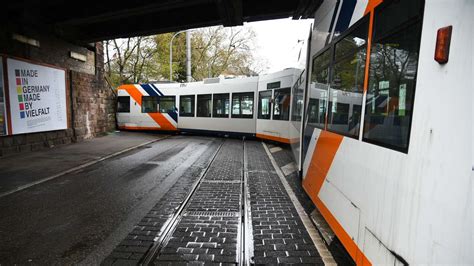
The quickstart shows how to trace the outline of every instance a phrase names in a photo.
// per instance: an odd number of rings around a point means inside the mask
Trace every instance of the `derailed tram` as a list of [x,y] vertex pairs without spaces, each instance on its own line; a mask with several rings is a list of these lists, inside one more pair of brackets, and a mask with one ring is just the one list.
[[473,228],[474,130],[473,94],[474,24],[471,16],[474,12],[474,2],[469,0],[444,1],[434,0],[366,0],[322,1],[316,12],[314,24],[308,44],[308,62],[305,69],[289,69],[263,76],[238,79],[214,79],[184,84],[145,84],[120,86],[117,117],[119,127],[125,129],[235,133],[290,144],[301,172],[303,187],[321,214],[357,265],[474,264]]
[[[289,123],[291,112],[291,87],[296,79],[302,74],[300,69],[290,68],[278,72],[257,77],[250,77],[230,79],[220,78],[210,78],[200,82],[182,83],[121,85],[118,89],[117,121],[119,129],[136,130],[154,130],[205,133],[219,133],[229,135],[245,135],[287,143],[291,142],[289,131]],[[297,137],[293,135],[293,141],[298,141]]]

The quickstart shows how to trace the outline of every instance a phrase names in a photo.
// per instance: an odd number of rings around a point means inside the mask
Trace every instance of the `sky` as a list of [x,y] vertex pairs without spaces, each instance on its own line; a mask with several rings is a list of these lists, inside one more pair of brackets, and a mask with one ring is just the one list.
[[244,27],[250,27],[255,31],[256,35],[254,55],[258,60],[264,64],[263,71],[262,73],[271,73],[290,67],[296,67],[299,52],[304,43],[298,40],[307,40],[310,29],[310,25],[315,21],[312,19],[301,20],[283,19],[274,20],[246,23],[245,22]]
[[[288,18],[283,19],[244,23],[244,27],[250,28],[255,32],[256,36],[254,40],[254,48],[253,53],[258,64],[255,68],[261,74],[271,73],[291,67],[298,67],[298,56],[302,48],[306,43],[309,33],[311,24],[314,22],[314,19],[294,20]],[[125,39],[119,39],[119,44]],[[304,51],[301,56],[306,56]]]

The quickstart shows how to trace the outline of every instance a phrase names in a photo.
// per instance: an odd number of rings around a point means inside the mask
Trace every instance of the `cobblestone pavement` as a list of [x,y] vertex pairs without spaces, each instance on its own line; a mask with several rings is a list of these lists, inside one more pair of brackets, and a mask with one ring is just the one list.
[[[293,191],[304,208],[306,213],[310,214],[315,208],[314,204],[304,190],[301,184],[302,180],[299,176],[297,169],[285,176],[285,178],[291,187]],[[279,166],[282,167],[290,163],[294,163],[293,155],[289,147],[285,147],[277,152],[272,153],[272,155]],[[268,144],[269,148],[275,145]]]
[[177,262],[192,262],[198,264],[209,262],[237,264],[237,240],[239,221],[239,217],[220,217],[216,215],[199,215],[185,214],[163,250],[160,253],[154,264],[161,265],[166,264],[173,265]]
[[232,181],[232,180],[241,182],[240,181],[242,177],[243,157],[243,146],[242,141],[234,140],[228,140],[225,144],[221,149],[217,157],[211,166],[204,180],[216,180],[223,181],[227,180]]
[[210,183],[203,181],[200,186],[198,190],[193,197],[189,205],[186,209],[187,212],[196,211],[228,212],[239,212],[241,207],[240,203],[241,191],[241,183],[228,183],[214,182]]
[[[301,204],[304,207],[305,211],[308,215],[312,213],[316,208],[314,204],[309,197],[305,192],[301,184],[301,179],[297,171],[294,171],[285,176],[285,178]],[[340,241],[335,237],[332,241],[328,247],[328,249],[338,265],[356,265],[352,259],[345,249]],[[272,153],[272,155],[279,166],[283,167],[288,164],[294,162],[292,153],[289,147],[285,147],[277,152]],[[269,144],[268,147],[272,147],[276,145]]]
[[237,251],[238,229],[240,222],[240,218],[243,164],[243,141],[230,139],[226,141],[217,155],[201,183],[184,211],[184,215],[167,243],[160,253],[155,263],[160,265],[165,264],[173,265],[177,262],[192,262],[197,264],[206,263],[229,263],[234,264],[238,263]]
[[[228,139],[223,144],[212,163],[179,217],[174,226],[158,248],[158,253],[153,263],[157,265],[198,264],[234,265],[239,263],[242,255],[242,214],[244,175],[246,170],[249,202],[253,240],[250,244],[253,251],[253,263],[258,264],[310,264],[317,265],[323,263],[310,237],[263,147],[260,141],[245,141],[245,150],[248,167],[244,170],[244,143],[239,140]],[[160,234],[160,230],[177,209],[198,178],[197,176],[182,176],[167,194],[116,248],[103,264],[136,264],[142,262],[146,254]]]
[[[171,188],[162,198],[140,222],[136,224],[131,232],[113,251],[102,263],[104,265],[118,265],[122,264],[135,265],[139,263],[144,257],[147,252],[154,242],[154,240],[159,234],[165,223],[172,215],[189,193],[193,183],[197,180],[200,174],[207,166],[211,157],[218,147],[218,143],[213,143],[201,158],[193,164],[185,174],[179,178],[175,184]],[[162,161],[162,157],[155,159]]]
[[278,263],[293,264],[300,264],[304,263],[313,264],[319,264],[323,265],[323,261],[319,255],[296,210],[273,168],[272,164],[260,142],[247,142],[247,146],[249,167],[249,187],[251,203],[252,220],[254,244],[254,262],[257,264],[274,264]]

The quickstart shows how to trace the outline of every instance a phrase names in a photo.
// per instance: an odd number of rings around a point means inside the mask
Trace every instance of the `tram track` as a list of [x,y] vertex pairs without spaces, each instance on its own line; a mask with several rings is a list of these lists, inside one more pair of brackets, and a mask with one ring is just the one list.
[[242,223],[242,227],[244,231],[241,237],[241,244],[243,261],[241,259],[241,263],[245,265],[254,265],[253,242],[252,216],[250,205],[250,196],[248,184],[248,159],[246,147],[245,138],[244,137],[243,144],[243,163],[242,186]]
[[[252,252],[253,248],[251,221],[250,202],[248,194],[247,177],[247,159],[245,147],[245,138],[241,142],[242,148],[242,162],[240,179],[234,180],[215,180],[207,179],[210,170],[214,164],[219,163],[217,160],[226,143],[230,143],[232,140],[226,140],[222,142],[216,150],[208,164],[193,185],[186,197],[162,228],[161,232],[140,263],[142,265],[154,265],[160,257],[181,222],[190,216],[204,216],[213,218],[231,219],[238,218],[235,257],[234,263],[241,265],[251,265],[253,258]],[[238,212],[232,211],[218,211],[214,210],[208,211],[198,211],[186,210],[191,206],[191,202],[199,197],[197,194],[203,184],[206,185],[213,184],[221,186],[230,185],[228,186],[240,185],[239,205]],[[229,234],[226,228],[222,235]],[[223,240],[226,244],[229,240],[224,237]],[[234,252],[228,252],[224,254],[234,254]],[[211,262],[219,263],[218,259]],[[228,264],[231,261],[221,261]],[[184,261],[176,261],[179,262],[187,262],[186,258]]]

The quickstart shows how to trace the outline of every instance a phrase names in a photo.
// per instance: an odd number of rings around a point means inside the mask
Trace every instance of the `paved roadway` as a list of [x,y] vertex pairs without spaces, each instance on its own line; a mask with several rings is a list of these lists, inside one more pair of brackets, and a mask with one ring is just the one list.
[[128,234],[130,229],[156,204],[184,173],[200,172],[206,160],[210,159],[221,140],[213,138],[177,136],[128,152],[72,173],[7,196],[0,198],[0,264],[22,264],[30,262],[36,264],[74,264],[82,261],[93,262],[105,258],[120,241]]

